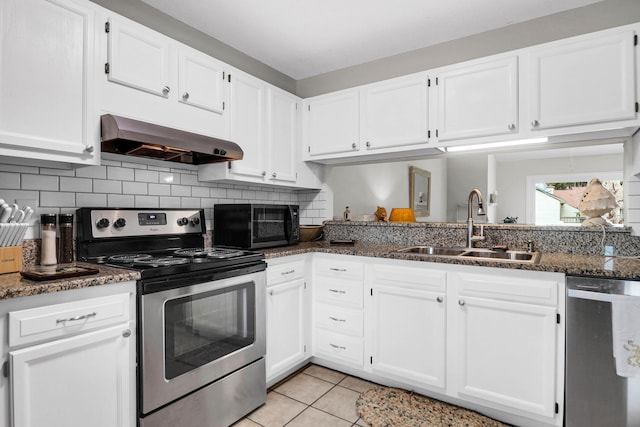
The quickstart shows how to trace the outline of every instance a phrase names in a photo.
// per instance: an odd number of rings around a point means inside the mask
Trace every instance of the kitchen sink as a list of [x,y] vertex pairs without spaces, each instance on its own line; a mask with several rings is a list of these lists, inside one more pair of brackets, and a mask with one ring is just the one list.
[[496,250],[476,248],[447,247],[431,246],[410,246],[412,247],[403,248],[396,251],[398,253],[406,253],[429,257],[464,258],[489,261],[502,262],[509,262],[531,264],[539,263],[541,252],[531,252],[512,250]]

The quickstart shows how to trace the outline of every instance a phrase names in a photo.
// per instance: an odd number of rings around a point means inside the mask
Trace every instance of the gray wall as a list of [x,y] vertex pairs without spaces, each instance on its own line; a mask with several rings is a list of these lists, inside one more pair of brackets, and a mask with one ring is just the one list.
[[303,97],[308,97],[434,68],[556,40],[640,21],[640,0],[605,0],[598,3],[536,19],[448,42],[315,76],[297,81],[297,95]]

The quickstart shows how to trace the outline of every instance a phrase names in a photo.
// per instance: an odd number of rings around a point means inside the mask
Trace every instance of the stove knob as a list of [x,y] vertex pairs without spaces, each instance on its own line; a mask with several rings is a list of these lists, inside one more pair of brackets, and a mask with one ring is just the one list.
[[196,217],[195,217],[190,220],[190,222],[191,226],[195,226],[199,224],[200,224],[200,218]]
[[119,228],[123,228],[126,224],[126,220],[123,218],[117,218],[114,223],[114,227]]
[[106,228],[108,227],[110,223],[108,219],[106,218],[102,218],[98,220],[96,224],[97,228],[102,229],[102,228]]
[[188,224],[189,222],[188,218],[184,217],[182,217],[177,220],[178,225],[183,226]]

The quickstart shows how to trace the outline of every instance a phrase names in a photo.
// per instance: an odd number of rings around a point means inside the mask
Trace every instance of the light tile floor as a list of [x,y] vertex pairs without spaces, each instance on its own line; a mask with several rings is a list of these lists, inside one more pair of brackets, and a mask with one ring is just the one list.
[[376,385],[367,381],[316,365],[310,365],[298,373],[278,384],[268,391],[266,404],[236,423],[233,427],[320,427],[364,427],[369,426],[356,415],[355,402],[362,392]]

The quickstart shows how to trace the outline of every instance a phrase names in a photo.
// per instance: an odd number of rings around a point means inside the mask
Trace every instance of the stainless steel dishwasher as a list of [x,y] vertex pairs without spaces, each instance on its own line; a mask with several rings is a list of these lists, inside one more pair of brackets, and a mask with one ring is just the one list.
[[627,378],[617,375],[615,359],[613,355],[612,304],[613,299],[640,298],[640,282],[579,277],[567,277],[566,344],[565,427],[640,427],[640,377]]

